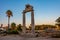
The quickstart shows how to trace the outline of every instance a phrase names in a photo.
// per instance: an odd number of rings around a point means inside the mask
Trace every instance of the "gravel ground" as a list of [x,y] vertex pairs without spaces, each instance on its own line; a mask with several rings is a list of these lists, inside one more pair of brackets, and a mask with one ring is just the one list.
[[60,40],[60,38],[47,38],[43,37],[31,38],[22,37],[18,35],[9,35],[5,36],[0,36],[0,40]]

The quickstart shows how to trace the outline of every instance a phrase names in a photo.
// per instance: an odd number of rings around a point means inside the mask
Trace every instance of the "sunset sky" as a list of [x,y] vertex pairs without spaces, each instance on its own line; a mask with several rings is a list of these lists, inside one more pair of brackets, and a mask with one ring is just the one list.
[[[22,12],[25,8],[25,5],[28,4],[32,5],[34,7],[34,11],[35,23],[37,25],[45,24],[49,24],[54,25],[55,24],[55,20],[60,16],[60,0],[0,0],[0,24],[4,24],[4,26],[7,26],[8,20],[7,15],[6,17],[6,12],[7,10],[11,10],[13,13],[13,17],[10,18],[10,23],[15,22],[18,26],[18,24],[22,24]],[[29,11],[27,14],[26,12],[26,25],[30,25],[31,21],[31,15]]]

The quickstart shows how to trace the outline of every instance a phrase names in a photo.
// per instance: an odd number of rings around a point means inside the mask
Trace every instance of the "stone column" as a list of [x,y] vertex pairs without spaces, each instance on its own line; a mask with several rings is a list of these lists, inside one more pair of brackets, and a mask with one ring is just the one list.
[[26,27],[25,24],[26,26],[25,21],[25,13],[23,13],[23,33],[25,33],[26,29]]
[[33,34],[35,33],[34,29],[35,30],[34,18],[34,11],[31,11],[31,24],[32,30],[31,30]]

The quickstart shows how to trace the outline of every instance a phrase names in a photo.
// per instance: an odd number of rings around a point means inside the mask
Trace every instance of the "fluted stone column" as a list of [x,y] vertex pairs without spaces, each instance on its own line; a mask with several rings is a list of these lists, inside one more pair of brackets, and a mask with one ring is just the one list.
[[23,13],[23,33],[25,33],[26,29],[26,27],[25,24],[26,26],[25,21],[25,13]]
[[34,18],[34,11],[31,11],[31,24],[32,30],[31,30],[33,34],[35,33],[34,29],[35,30]]

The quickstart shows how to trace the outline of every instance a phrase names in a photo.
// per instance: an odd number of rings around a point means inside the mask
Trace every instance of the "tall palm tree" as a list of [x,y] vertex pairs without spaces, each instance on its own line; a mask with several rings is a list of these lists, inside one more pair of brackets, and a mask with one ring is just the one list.
[[12,11],[11,10],[7,10],[6,15],[7,13],[8,21],[8,30],[10,26],[10,17],[13,16]]

